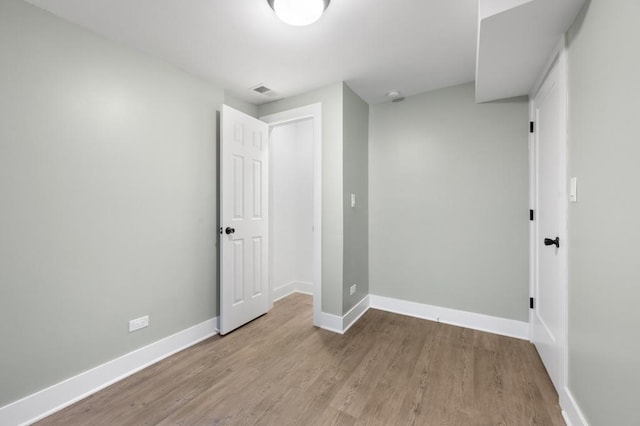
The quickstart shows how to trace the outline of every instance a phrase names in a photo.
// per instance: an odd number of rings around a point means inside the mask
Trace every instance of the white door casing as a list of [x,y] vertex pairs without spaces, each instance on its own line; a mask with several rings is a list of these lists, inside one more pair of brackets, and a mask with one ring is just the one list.
[[221,281],[220,290],[220,334],[226,334],[267,312],[268,308],[268,270],[269,266],[268,217],[268,125],[263,122],[223,104],[221,116],[220,175],[220,254]]
[[531,340],[537,349],[551,379],[560,395],[566,386],[566,336],[567,238],[566,215],[567,210],[566,171],[566,100],[562,51],[554,54],[554,59],[532,100],[532,119],[535,125],[532,141],[533,172],[532,179],[533,205],[535,212],[532,230],[532,293],[534,303],[530,318],[531,326]]

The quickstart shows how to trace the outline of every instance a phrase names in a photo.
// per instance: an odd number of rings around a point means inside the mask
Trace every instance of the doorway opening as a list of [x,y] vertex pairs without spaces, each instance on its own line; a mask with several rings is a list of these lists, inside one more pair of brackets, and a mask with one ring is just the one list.
[[272,126],[270,133],[270,217],[270,288],[274,302],[294,292],[298,292],[313,295],[313,119],[308,118]]
[[322,292],[321,241],[322,230],[321,187],[321,103],[311,105],[261,117],[259,119],[269,124],[270,172],[269,209],[270,213],[269,288],[269,309],[271,309],[274,301],[294,292],[313,294],[313,324],[320,326]]

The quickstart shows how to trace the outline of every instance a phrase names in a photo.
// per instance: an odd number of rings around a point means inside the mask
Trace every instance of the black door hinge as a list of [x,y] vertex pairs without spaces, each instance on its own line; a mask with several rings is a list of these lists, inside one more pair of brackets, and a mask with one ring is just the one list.
[[534,221],[534,210],[532,209],[530,209],[529,213],[529,217],[530,221]]
[[532,121],[530,121],[530,133],[534,133],[535,129],[535,123]]
[[532,297],[530,297],[530,309],[534,309],[534,298]]

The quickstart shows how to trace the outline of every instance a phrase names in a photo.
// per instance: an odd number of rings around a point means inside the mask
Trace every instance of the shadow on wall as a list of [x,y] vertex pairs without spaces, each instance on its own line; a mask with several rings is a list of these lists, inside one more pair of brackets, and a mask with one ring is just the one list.
[[481,104],[520,104],[523,102],[528,102],[529,98],[528,96],[517,96],[519,97],[515,97],[504,99],[496,100],[480,103]]

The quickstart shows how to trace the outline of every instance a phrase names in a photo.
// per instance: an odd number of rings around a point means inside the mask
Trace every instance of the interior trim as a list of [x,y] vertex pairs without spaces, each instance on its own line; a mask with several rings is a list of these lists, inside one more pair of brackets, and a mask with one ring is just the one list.
[[476,313],[396,299],[374,295],[370,295],[370,307],[372,308],[414,317],[482,331],[525,340],[529,340],[529,326],[528,322],[513,320]]
[[46,388],[0,408],[0,425],[28,425],[40,420],[125,378],[141,370],[218,333],[218,316],[155,342]]

